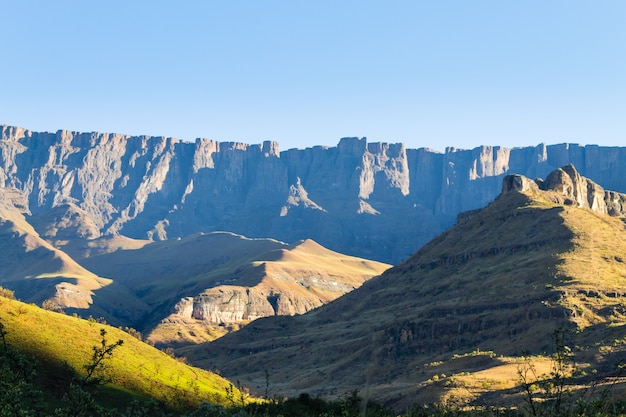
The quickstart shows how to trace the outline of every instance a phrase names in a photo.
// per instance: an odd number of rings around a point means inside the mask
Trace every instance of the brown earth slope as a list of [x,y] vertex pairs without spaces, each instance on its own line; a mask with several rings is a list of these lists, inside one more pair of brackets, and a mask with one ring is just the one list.
[[301,314],[320,306],[362,285],[365,281],[389,268],[389,265],[344,255],[329,250],[310,240],[302,241],[291,245],[271,239],[251,239],[230,233],[199,234],[182,239],[152,243],[133,250],[114,251],[81,259],[81,263],[99,274],[113,278],[115,284],[127,288],[150,306],[151,311],[143,327],[148,330],[150,342],[166,345],[196,343],[212,340],[255,319],[268,316]]
[[44,240],[26,220],[25,214],[29,214],[22,194],[12,188],[0,188],[0,284],[14,289],[20,297],[32,302],[41,302],[48,299],[58,306],[78,308],[84,309],[93,304],[93,292],[109,285],[111,281],[100,277],[85,269],[65,253],[57,249]]

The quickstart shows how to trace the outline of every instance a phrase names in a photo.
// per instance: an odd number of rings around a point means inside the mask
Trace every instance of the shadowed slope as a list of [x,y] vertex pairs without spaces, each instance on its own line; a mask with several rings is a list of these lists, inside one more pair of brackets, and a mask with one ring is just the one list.
[[[145,314],[146,306],[123,287],[111,286],[112,280],[95,274],[78,263],[63,251],[54,247],[50,243],[43,239],[27,220],[25,216],[29,214],[22,196],[18,191],[8,188],[0,188],[0,284],[15,291],[18,298],[28,302],[42,303],[47,300],[52,302],[54,308],[63,309],[67,312],[76,311],[83,313],[88,310],[91,315],[104,318],[119,325],[121,320],[135,320]],[[79,221],[68,220],[69,227],[80,228]],[[77,213],[69,208],[68,213]],[[59,212],[65,210],[60,207]]]
[[[354,291],[324,307],[300,317],[258,320],[241,331],[204,346],[186,349],[185,355],[203,367],[219,366],[224,375],[237,378],[252,386],[262,387],[265,370],[269,371],[276,391],[290,395],[303,391],[325,395],[341,394],[356,389],[368,392],[376,399],[401,407],[416,401],[436,401],[458,388],[454,383],[433,385],[432,376],[444,370],[447,375],[492,370],[489,378],[497,382],[498,389],[513,388],[517,383],[516,360],[524,350],[539,354],[552,348],[551,335],[556,328],[577,329],[576,345],[594,347],[580,353],[581,358],[598,361],[599,346],[624,339],[624,334],[616,324],[625,324],[623,295],[626,291],[626,263],[620,260],[626,249],[624,223],[619,219],[562,203],[563,196],[554,191],[540,191],[536,185],[521,192],[509,190],[484,209],[466,216],[454,227],[433,240],[405,262],[393,268]],[[485,375],[476,374],[454,393],[477,398],[492,390],[483,386]],[[462,361],[453,357],[481,351],[492,351],[504,357],[471,356]]]
[[[15,291],[18,297],[30,302],[52,301],[55,308],[104,318],[111,323],[150,331],[158,325],[150,340],[156,343],[195,343],[214,339],[229,330],[225,323],[233,329],[259,317],[278,314],[301,314],[327,302],[359,286],[366,280],[384,271],[389,265],[346,256],[330,251],[311,241],[304,241],[291,245],[272,239],[251,239],[230,233],[198,234],[181,239],[157,242],[130,239],[119,235],[99,236],[88,213],[72,204],[62,204],[49,211],[31,216],[22,192],[8,188],[0,188],[0,283]],[[43,239],[29,222],[37,224],[48,241]],[[52,243],[71,253],[73,258]],[[71,239],[78,234],[82,239]]]
[[110,280],[104,279],[85,269],[66,254],[44,241],[23,216],[27,212],[25,203],[20,193],[13,189],[3,188],[0,191],[0,285],[7,285],[14,289],[18,296],[32,302],[40,302],[46,299],[51,299],[59,306],[79,308],[88,308],[93,302],[93,292],[109,284]]
[[[58,205],[73,204],[92,222],[89,230],[71,227],[64,232],[119,234],[140,239],[152,238],[160,240],[189,236],[195,233],[225,230],[253,237],[271,237],[287,242],[310,238],[333,250],[361,257],[397,264],[454,222],[460,212],[482,207],[497,196],[503,176],[512,172],[534,177],[544,177],[556,168],[568,163],[576,164],[584,175],[614,190],[626,192],[626,178],[623,174],[626,148],[568,144],[514,148],[482,146],[466,150],[450,147],[443,153],[427,149],[409,149],[401,143],[369,142],[366,138],[344,137],[336,145],[279,151],[279,143],[268,141],[256,145],[200,139],[192,143],[165,137],[133,136],[111,133],[59,131],[55,133],[37,132],[13,126],[0,125],[0,186],[13,186],[25,195],[34,216],[56,221]],[[53,227],[46,231],[36,226],[42,236],[49,232],[58,236]]]

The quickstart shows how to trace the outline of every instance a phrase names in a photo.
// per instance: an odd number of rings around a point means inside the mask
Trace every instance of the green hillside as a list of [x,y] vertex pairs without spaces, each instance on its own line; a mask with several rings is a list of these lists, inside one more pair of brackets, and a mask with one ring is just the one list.
[[[233,388],[230,382],[211,372],[192,367],[144,343],[124,331],[93,320],[86,320],[49,311],[8,298],[0,297],[0,320],[4,327],[8,344],[23,353],[33,355],[39,362],[39,380],[52,404],[58,402],[72,379],[85,377],[85,366],[91,362],[95,347],[100,346],[102,341],[101,330],[106,330],[106,343],[111,344],[123,339],[123,344],[115,349],[111,358],[106,360],[105,378],[109,381],[99,395],[104,403],[114,406],[125,406],[135,399],[153,399],[171,409],[186,409],[204,402],[228,404],[227,392]],[[230,395],[240,395],[235,388]]]

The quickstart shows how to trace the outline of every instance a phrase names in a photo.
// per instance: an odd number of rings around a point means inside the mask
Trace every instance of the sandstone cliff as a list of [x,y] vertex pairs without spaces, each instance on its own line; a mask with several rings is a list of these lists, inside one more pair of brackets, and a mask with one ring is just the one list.
[[198,139],[193,143],[170,138],[62,131],[55,133],[39,133],[16,127],[0,126],[0,186],[18,189],[27,200],[32,222],[46,238],[61,242],[74,233],[85,238],[119,234],[142,239],[161,239],[186,236],[198,232],[226,230],[252,237],[272,237],[285,241],[311,238],[332,250],[396,264],[453,223],[460,212],[483,207],[500,193],[503,176],[516,172],[531,178],[544,177],[557,167],[574,164],[582,175],[613,190],[626,192],[626,177],[620,174],[626,162],[626,148],[590,146],[567,144],[508,149],[484,146],[472,150],[446,149],[445,154],[426,149],[408,149],[402,144],[370,143],[364,138],[343,138],[336,147],[317,147],[279,152],[277,143],[268,141],[258,145]]

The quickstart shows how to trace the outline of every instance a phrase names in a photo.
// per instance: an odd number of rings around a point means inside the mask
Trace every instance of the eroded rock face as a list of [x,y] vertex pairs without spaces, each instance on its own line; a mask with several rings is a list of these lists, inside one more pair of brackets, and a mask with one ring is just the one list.
[[558,203],[589,209],[600,213],[618,217],[626,216],[626,194],[619,193],[614,191],[608,191],[593,181],[580,175],[573,164],[569,164],[550,173],[544,181],[540,179],[533,181],[521,175],[509,175],[504,178],[502,191],[503,193],[515,191],[520,192],[547,190],[555,192],[559,197]]
[[209,289],[195,297],[184,297],[174,308],[173,315],[168,319],[176,321],[176,316],[189,319],[193,319],[213,324],[225,324],[240,323],[254,320],[258,318],[279,315],[286,315],[303,314],[323,304],[319,300],[294,294],[290,297],[289,292],[275,293],[271,291],[267,292],[257,288],[244,288],[232,287],[217,287]]
[[267,298],[249,289],[239,288],[221,288],[217,287],[198,296],[194,297],[187,297],[181,300],[174,308],[174,313],[183,318],[189,318],[215,324],[236,323],[251,321],[261,317],[271,316],[275,314],[273,309]]
[[88,309],[93,302],[92,295],[93,297],[93,292],[82,288],[76,285],[65,282],[55,286],[55,295],[50,299],[56,307],[64,308]]
[[[200,139],[192,143],[170,138],[62,131],[54,133],[39,133],[16,127],[1,125],[0,130],[0,186],[16,188],[24,197],[35,222],[52,234],[65,239],[72,229],[72,216],[79,215],[92,226],[79,232],[88,238],[99,235],[123,234],[134,238],[168,239],[203,232],[226,230],[252,237],[272,237],[289,242],[310,238],[334,250],[367,258],[396,263],[408,256],[430,239],[454,223],[459,213],[485,206],[499,194],[504,176],[513,172],[531,178],[544,177],[559,167],[572,164],[587,178],[617,192],[626,192],[626,176],[621,175],[626,159],[626,148],[587,146],[568,144],[507,149],[500,147],[483,146],[470,150],[448,149],[443,153],[425,149],[408,149],[402,144],[370,143],[364,138],[342,138],[336,147],[317,147],[279,152],[277,143],[268,141],[257,145]],[[621,211],[621,200],[613,197],[605,210]],[[43,224],[59,217],[66,219],[66,228]],[[583,184],[573,181],[575,196],[586,194]],[[65,212],[47,213],[61,206],[68,208]],[[598,195],[590,205],[601,203]]]
[[504,193],[514,191],[520,192],[522,193],[530,191],[530,192],[539,190],[539,186],[536,182],[525,177],[523,175],[513,174],[505,177],[503,181],[502,192]]

